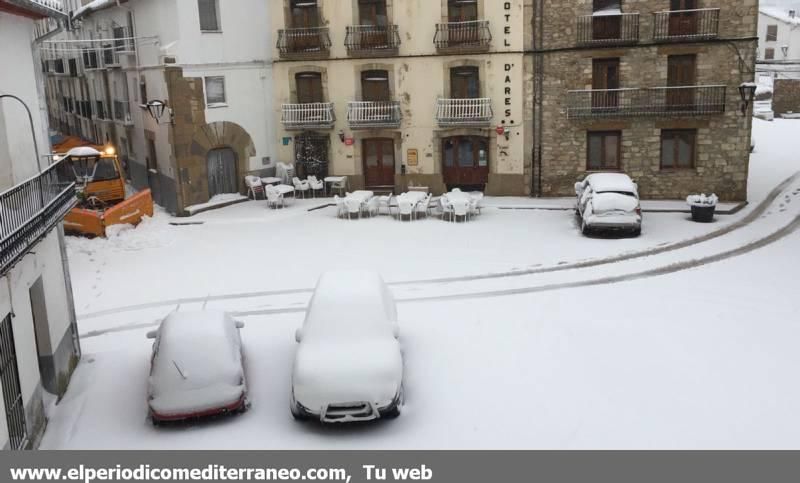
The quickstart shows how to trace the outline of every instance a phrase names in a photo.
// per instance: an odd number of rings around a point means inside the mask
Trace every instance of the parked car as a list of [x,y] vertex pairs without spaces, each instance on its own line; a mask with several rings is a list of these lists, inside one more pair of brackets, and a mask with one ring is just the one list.
[[166,317],[158,329],[147,334],[147,338],[154,339],[148,388],[148,404],[151,421],[156,426],[164,422],[181,421],[224,414],[244,412],[248,408],[247,391],[240,330],[245,324],[234,320],[224,312],[204,311],[200,312],[175,312]]
[[575,184],[575,190],[577,197],[577,204],[576,213],[580,219],[581,230],[584,235],[594,231],[625,231],[637,236],[641,234],[642,214],[637,185],[626,174],[608,173],[599,173],[589,175],[582,181]]
[[399,416],[403,399],[403,358],[400,345],[396,306],[392,295],[379,274],[372,272],[329,272],[321,276],[311,300],[303,326],[296,331],[297,350],[292,375],[291,413],[298,420],[316,419],[324,423],[340,423],[366,421]]

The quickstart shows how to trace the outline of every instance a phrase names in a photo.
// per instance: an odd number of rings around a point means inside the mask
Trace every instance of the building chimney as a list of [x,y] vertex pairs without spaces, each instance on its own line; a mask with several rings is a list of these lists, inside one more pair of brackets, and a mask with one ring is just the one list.
[[790,18],[795,18],[796,16],[796,11],[794,10],[789,10],[789,12],[788,13]]

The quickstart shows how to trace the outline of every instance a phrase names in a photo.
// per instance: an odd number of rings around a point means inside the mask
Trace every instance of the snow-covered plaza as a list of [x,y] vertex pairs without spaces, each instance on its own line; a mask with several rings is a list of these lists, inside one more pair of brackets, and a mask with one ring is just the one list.
[[[124,229],[106,239],[69,238],[68,252],[84,355],[64,399],[51,402],[43,449],[397,449],[670,448],[800,448],[800,387],[796,382],[800,358],[800,300],[797,296],[800,259],[800,157],[796,149],[800,120],[755,121],[748,206],[734,214],[718,215],[715,224],[692,223],[687,213],[645,211],[642,237],[619,239],[582,237],[571,210],[540,209],[548,200],[496,198],[470,223],[446,223],[435,217],[404,223],[387,216],[349,221],[337,219],[334,207],[311,210],[331,202],[327,199],[298,200],[283,210],[269,210],[264,201],[247,202],[185,218],[173,218],[161,212],[135,229]],[[300,325],[315,282],[323,271],[363,267],[381,272],[398,301],[406,369],[406,405],[399,419],[349,428],[329,428],[295,422],[289,412],[290,373],[295,348],[294,331]],[[245,415],[179,427],[155,428],[147,421],[146,391],[151,343],[145,336],[167,313],[205,308],[225,309],[247,324],[242,331],[252,407]]]

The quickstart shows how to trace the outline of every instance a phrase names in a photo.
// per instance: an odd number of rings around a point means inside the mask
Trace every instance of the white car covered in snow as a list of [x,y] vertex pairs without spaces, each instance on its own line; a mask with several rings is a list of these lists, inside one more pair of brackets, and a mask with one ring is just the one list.
[[577,204],[576,213],[580,219],[582,233],[586,234],[596,231],[625,231],[637,236],[641,234],[642,214],[637,185],[626,174],[612,173],[596,173],[588,176],[582,181],[575,184],[575,190],[577,197]]
[[292,373],[292,391],[290,407],[293,417],[301,420],[314,419],[326,423],[345,423],[397,417],[400,412],[403,396],[403,358],[400,345],[396,306],[392,295],[379,274],[372,272],[328,272],[320,278],[309,306],[303,326],[295,332],[298,345]]
[[197,312],[175,312],[166,317],[158,329],[147,334],[148,338],[154,339],[148,388],[149,415],[153,424],[158,425],[164,422],[181,421],[230,413],[244,412],[248,406],[242,346],[239,330],[244,327],[243,323],[233,320],[227,313],[214,311]]

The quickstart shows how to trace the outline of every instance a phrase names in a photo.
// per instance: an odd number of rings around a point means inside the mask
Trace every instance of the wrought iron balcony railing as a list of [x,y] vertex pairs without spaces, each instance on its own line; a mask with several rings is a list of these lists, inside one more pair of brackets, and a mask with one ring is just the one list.
[[291,58],[326,57],[330,54],[331,41],[328,27],[318,27],[316,28],[296,28],[279,30],[278,37],[277,46],[280,56],[286,58]]
[[377,56],[384,55],[396,55],[398,51],[401,40],[399,34],[397,25],[381,26],[358,25],[356,26],[348,26],[346,30],[345,45],[350,55],[368,56],[373,55]]
[[301,104],[282,104],[282,117],[281,121],[286,129],[329,129],[333,127],[335,123],[334,103],[303,103]]
[[636,43],[639,41],[639,21],[640,17],[638,13],[625,13],[623,14],[599,15],[590,15],[578,17],[577,22],[577,41],[579,45],[620,45]]
[[136,45],[132,30],[130,28],[121,26],[113,26],[114,48],[115,53],[135,53]]
[[487,98],[459,99],[445,99],[441,98],[437,100],[436,118],[439,125],[444,127],[449,126],[481,126],[490,124],[493,117],[493,111],[491,105],[491,99]]
[[654,40],[661,41],[686,41],[716,38],[719,33],[720,8],[705,8],[703,9],[663,11],[654,13]]
[[399,128],[401,123],[402,117],[400,103],[397,101],[373,102],[369,101],[353,101],[348,103],[347,110],[347,120],[351,129],[388,128]]
[[77,202],[74,183],[60,181],[57,172],[57,166],[53,165],[42,173],[0,194],[0,274],[4,274],[56,225]]
[[568,101],[567,116],[571,119],[622,117],[649,117],[694,116],[721,114],[725,112],[726,85],[712,85],[710,86],[691,86],[615,89],[607,90],[577,90],[568,92]]
[[441,52],[481,52],[488,51],[490,47],[492,39],[492,35],[489,26],[489,21],[467,21],[465,22],[456,22],[437,24],[434,42],[437,49]]

